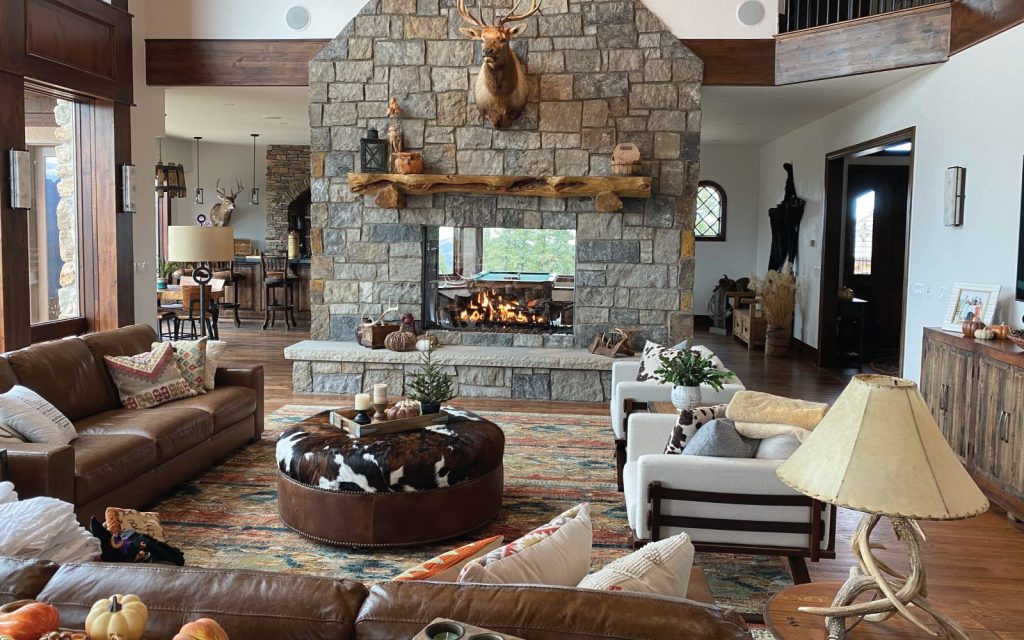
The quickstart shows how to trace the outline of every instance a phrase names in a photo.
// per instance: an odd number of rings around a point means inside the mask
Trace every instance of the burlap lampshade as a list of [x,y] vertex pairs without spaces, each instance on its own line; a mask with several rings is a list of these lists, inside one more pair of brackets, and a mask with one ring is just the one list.
[[878,375],[859,375],[854,378],[825,417],[803,444],[788,460],[777,468],[779,478],[794,489],[821,501],[868,513],[922,520],[948,520],[972,517],[986,511],[989,503],[947,443],[913,381]]

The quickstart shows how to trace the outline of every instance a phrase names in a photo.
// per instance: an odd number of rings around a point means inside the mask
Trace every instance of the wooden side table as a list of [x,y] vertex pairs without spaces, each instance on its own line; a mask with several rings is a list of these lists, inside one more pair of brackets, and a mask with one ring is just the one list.
[[[799,585],[786,589],[772,597],[765,609],[764,620],[767,627],[778,640],[828,640],[823,617],[799,612],[801,606],[829,606],[841,586],[840,582],[820,582]],[[882,623],[862,622],[847,634],[847,640],[921,640],[931,637],[898,615]],[[973,640],[1000,640],[1001,636],[983,627],[982,623],[963,616],[958,616],[956,611],[947,609],[947,613],[953,616],[968,632]],[[928,623],[931,618],[921,611],[920,619]],[[930,624],[928,626],[938,631],[938,627]]]

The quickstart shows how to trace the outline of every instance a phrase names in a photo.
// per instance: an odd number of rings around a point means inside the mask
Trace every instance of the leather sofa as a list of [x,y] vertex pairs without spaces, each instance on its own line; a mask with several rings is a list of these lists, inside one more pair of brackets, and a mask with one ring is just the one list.
[[146,324],[49,342],[0,355],[0,393],[19,383],[35,391],[61,410],[74,424],[79,436],[68,445],[18,443],[5,445],[9,460],[9,477],[21,497],[50,496],[74,504],[80,521],[84,523],[92,516],[102,518],[105,507],[140,508],[178,484],[189,479],[243,445],[260,439],[263,428],[263,367],[217,369],[216,388],[206,394],[143,410],[123,409],[116,388],[102,357],[106,355],[126,356],[149,351],[158,334]]
[[0,604],[26,597],[53,604],[60,611],[62,627],[81,629],[92,603],[115,593],[136,593],[150,608],[144,637],[151,640],[171,638],[183,623],[203,617],[216,618],[231,638],[284,638],[310,640],[409,640],[435,618],[449,618],[531,640],[590,640],[618,638],[636,640],[738,640],[751,637],[739,614],[687,600],[556,587],[483,585],[422,582],[390,582],[367,586],[359,582],[293,574],[96,563],[57,565],[48,562],[0,558]]

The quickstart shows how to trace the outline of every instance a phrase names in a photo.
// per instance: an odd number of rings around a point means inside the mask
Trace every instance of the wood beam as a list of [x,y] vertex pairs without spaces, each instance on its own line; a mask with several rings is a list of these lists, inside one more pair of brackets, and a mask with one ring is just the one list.
[[226,40],[146,39],[146,64],[147,84],[159,86],[305,86],[309,84],[308,63],[329,41],[325,40]]
[[5,106],[0,111],[0,150],[3,154],[0,164],[3,169],[0,184],[0,351],[9,351],[31,345],[29,298],[28,215],[26,210],[10,209],[10,185],[7,175],[9,171],[7,153],[8,149],[25,149],[25,101],[24,82],[22,77],[0,71],[0,104]]
[[952,5],[952,30],[950,48],[951,55],[960,52],[1014,26],[1024,23],[1024,3],[1019,0],[961,0]]
[[775,39],[685,39],[681,42],[704,61],[704,86],[775,86],[775,66],[776,44]]

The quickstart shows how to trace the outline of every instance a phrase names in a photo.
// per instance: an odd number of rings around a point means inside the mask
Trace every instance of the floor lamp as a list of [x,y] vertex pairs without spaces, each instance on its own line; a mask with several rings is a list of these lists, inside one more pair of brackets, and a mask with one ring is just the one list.
[[210,262],[234,260],[233,231],[230,227],[182,226],[169,226],[168,231],[168,261],[194,264],[192,278],[199,287],[199,292],[201,336],[207,336],[207,329],[205,321],[206,303],[206,287],[212,279],[212,272],[208,265]]

